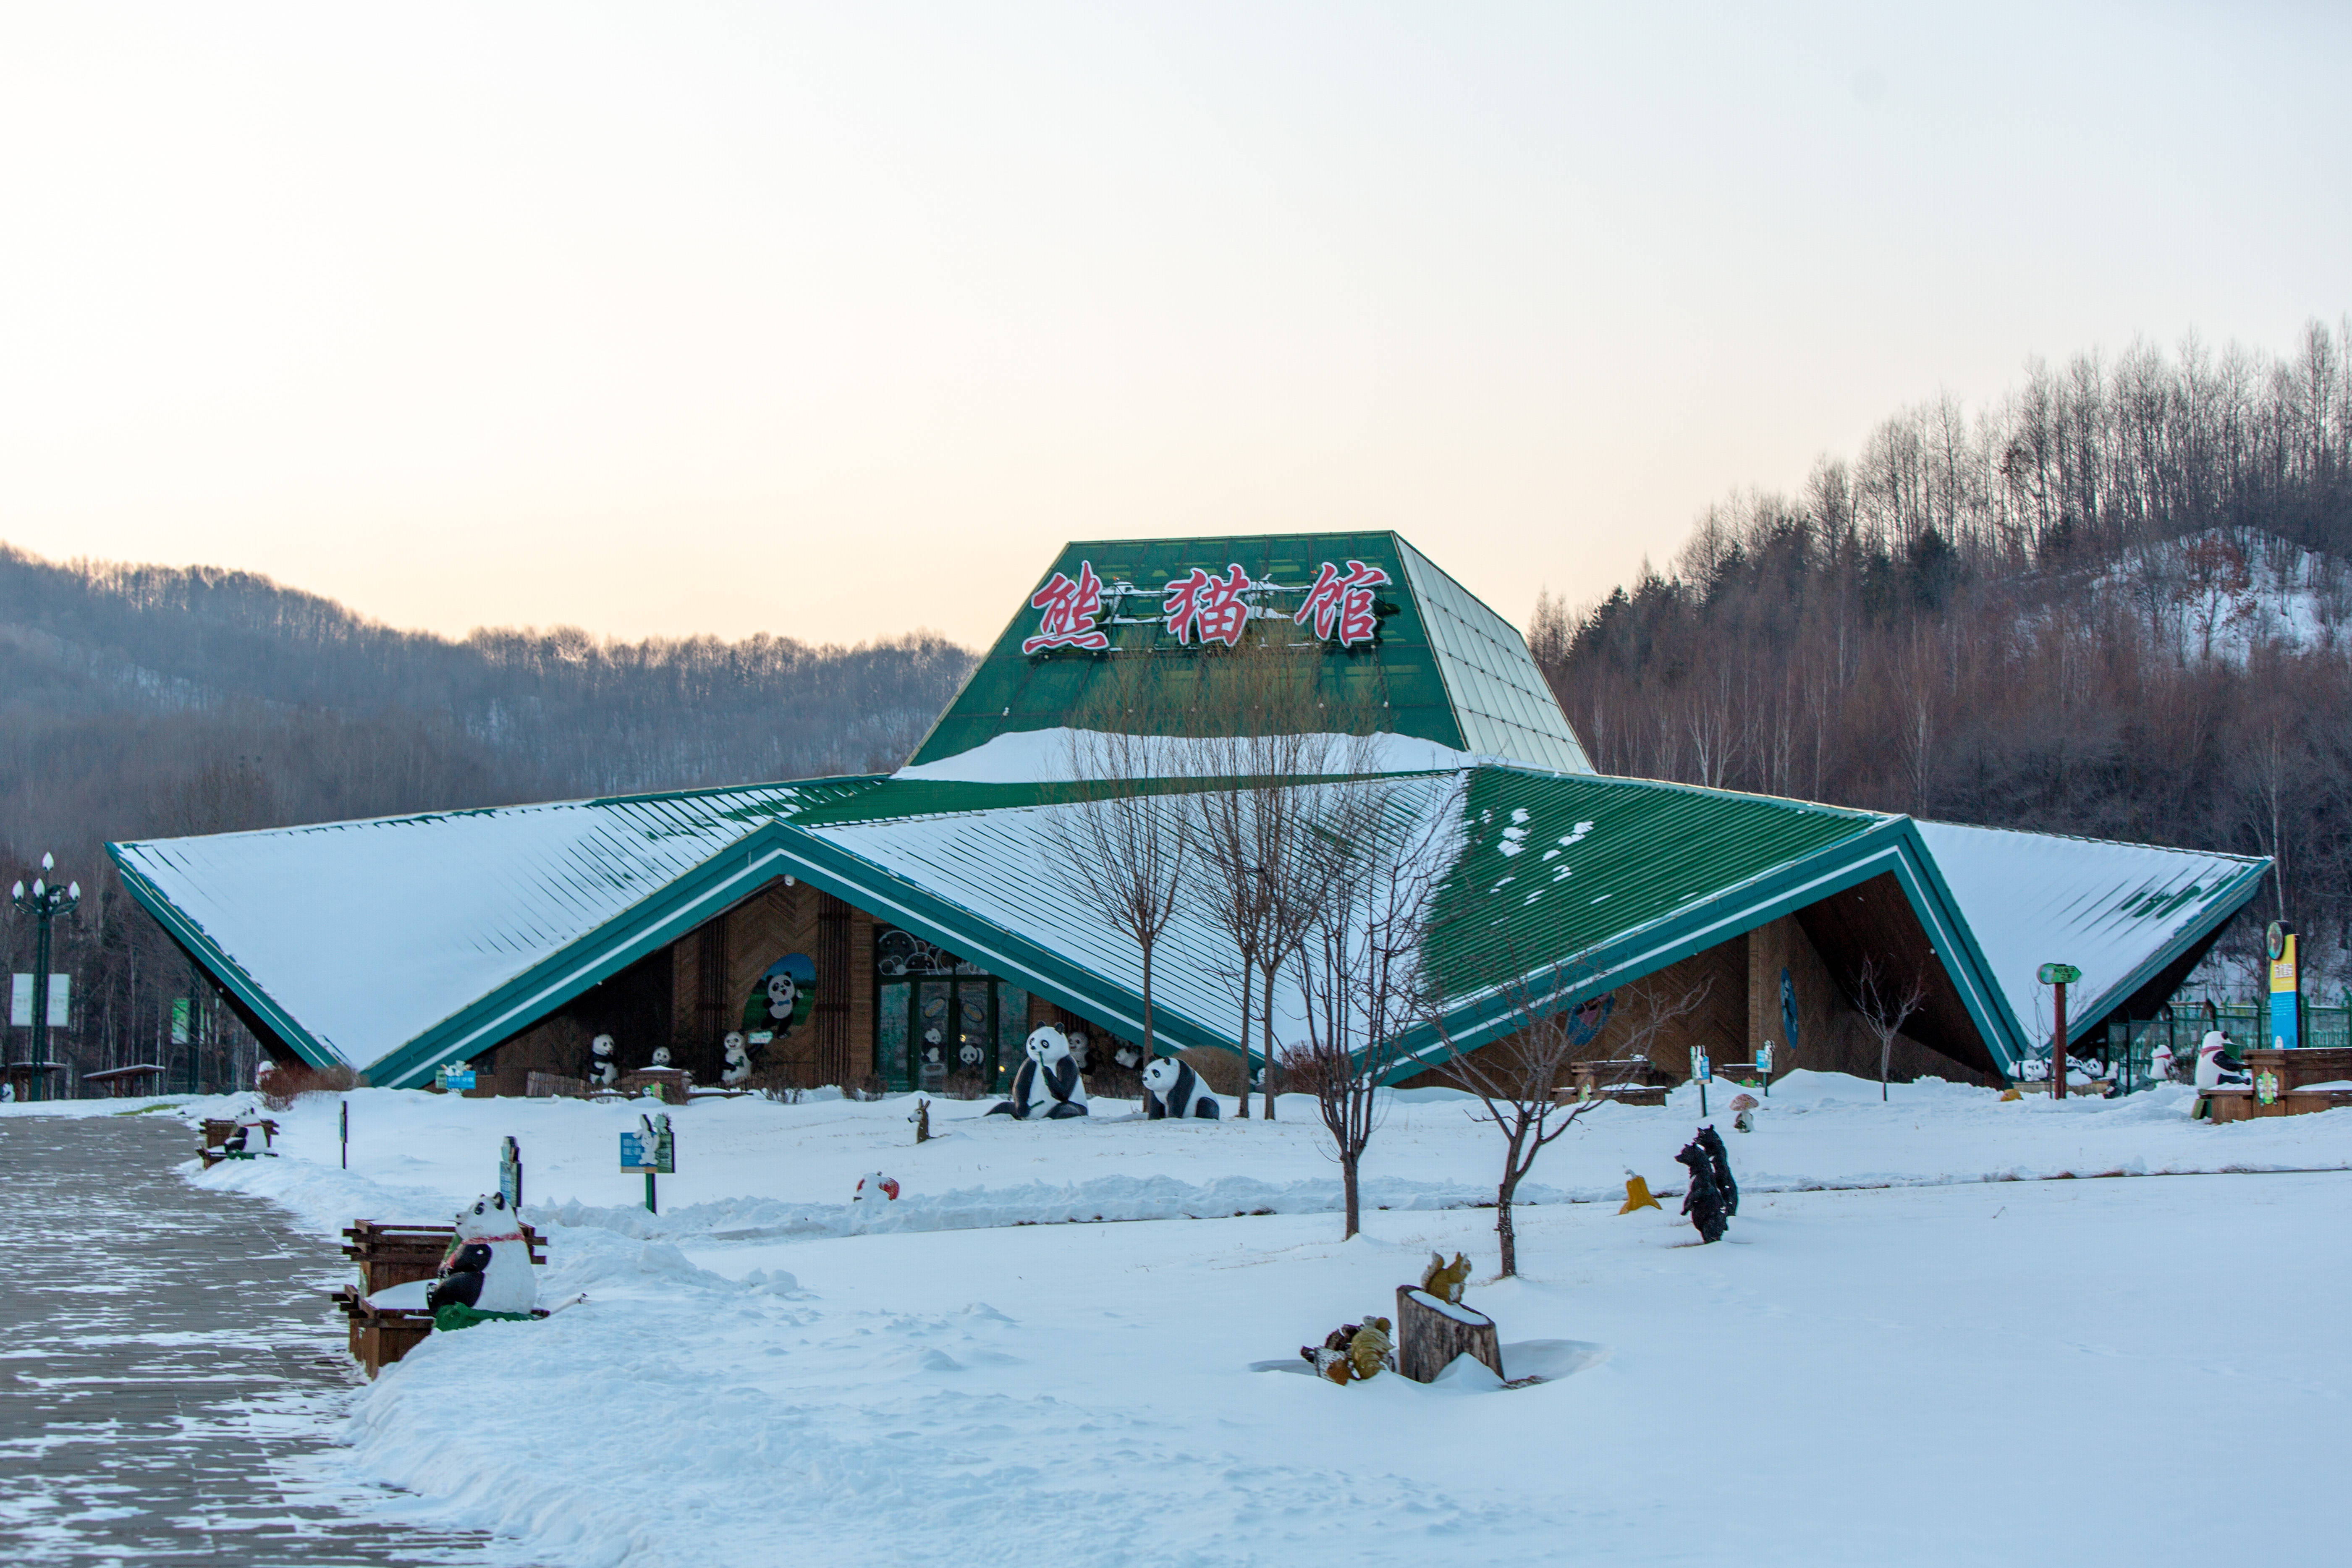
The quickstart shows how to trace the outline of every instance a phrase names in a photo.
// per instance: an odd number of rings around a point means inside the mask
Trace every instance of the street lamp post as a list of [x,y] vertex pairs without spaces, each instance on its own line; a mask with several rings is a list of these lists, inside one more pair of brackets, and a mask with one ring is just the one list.
[[[11,896],[16,908],[35,917],[37,924],[36,963],[32,982],[32,1060],[27,1087],[29,1098],[43,1099],[48,1061],[48,1004],[51,960],[51,924],[56,916],[69,913],[79,906],[79,881],[61,890],[47,883],[45,877],[37,877],[29,894],[21,879],[15,884]],[[45,873],[54,871],[54,855],[44,853],[41,868]]]

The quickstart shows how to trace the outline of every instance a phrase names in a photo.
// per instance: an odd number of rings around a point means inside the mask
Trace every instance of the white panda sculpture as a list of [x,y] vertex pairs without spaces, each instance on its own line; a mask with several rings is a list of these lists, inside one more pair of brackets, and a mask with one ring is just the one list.
[[528,1314],[536,1303],[537,1292],[527,1243],[517,1213],[508,1205],[502,1193],[482,1196],[456,1215],[456,1238],[425,1297],[428,1310],[457,1303],[484,1312]]
[[1008,1114],[1019,1119],[1061,1120],[1087,1115],[1087,1091],[1064,1034],[1052,1026],[1042,1026],[1030,1034],[1024,1048],[1025,1059],[1015,1074],[1009,1099],[992,1108],[988,1114]]
[[655,1068],[668,1068],[671,1065],[672,1059],[670,1048],[665,1045],[655,1047],[652,1055],[650,1066]]
[[1171,1058],[1156,1058],[1143,1071],[1147,1119],[1221,1119],[1221,1104],[1191,1066]]
[[752,1070],[745,1038],[740,1031],[730,1031],[724,1036],[722,1043],[725,1065],[719,1077],[723,1087],[739,1088],[748,1081]]
[[618,1074],[617,1064],[614,1058],[614,1040],[610,1034],[599,1034],[591,1041],[592,1058],[588,1077],[590,1082],[597,1087],[610,1089],[617,1083]]

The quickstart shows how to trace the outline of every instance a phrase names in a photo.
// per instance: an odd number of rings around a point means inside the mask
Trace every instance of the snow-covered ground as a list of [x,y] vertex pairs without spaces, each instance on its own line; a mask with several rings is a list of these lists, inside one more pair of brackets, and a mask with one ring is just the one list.
[[[282,1158],[223,1165],[192,1180],[265,1194],[324,1232],[359,1217],[439,1220],[493,1182],[499,1137],[522,1144],[529,1211],[551,1236],[543,1296],[586,1290],[589,1304],[546,1321],[436,1336],[356,1399],[349,1455],[359,1477],[409,1489],[434,1521],[501,1530],[549,1563],[1023,1563],[1552,1562],[1589,1554],[1632,1562],[2311,1561],[2328,1554],[2352,1363],[2339,1305],[2352,1284],[2352,1111],[2213,1127],[2189,1121],[2186,1090],[2059,1103],[1932,1083],[1894,1088],[1800,1073],[1778,1085],[1753,1134],[1726,1133],[1745,1200],[1726,1244],[1706,1248],[1671,1210],[1616,1214],[1626,1166],[1669,1192],[1697,1101],[1597,1110],[1545,1156],[1519,1226],[1524,1279],[1496,1284],[1492,1211],[1460,1206],[1489,1196],[1499,1142],[1444,1093],[1400,1096],[1368,1159],[1366,1236],[1340,1244],[1336,1177],[1302,1100],[1279,1123],[1125,1121],[1110,1101],[1087,1121],[1032,1127],[935,1101],[935,1141],[913,1147],[908,1101],[702,1102],[675,1111],[679,1168],[648,1216],[639,1178],[616,1170],[625,1107],[354,1092],[350,1173],[338,1169],[335,1099],[317,1096],[283,1116]],[[1527,1389],[1381,1379],[1352,1388],[1251,1368],[1390,1304],[1434,1247],[1476,1261],[1470,1300],[1502,1325],[1507,1372],[1552,1375]],[[892,1173],[904,1195],[876,1212],[846,1202],[861,1173]]]

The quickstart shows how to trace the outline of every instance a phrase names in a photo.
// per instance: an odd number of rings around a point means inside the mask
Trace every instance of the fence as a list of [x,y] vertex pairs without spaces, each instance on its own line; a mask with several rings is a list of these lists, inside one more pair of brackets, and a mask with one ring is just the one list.
[[[2156,1047],[2166,1045],[2179,1060],[2193,1060],[2195,1050],[2208,1028],[2221,1028],[2238,1050],[2268,1046],[2270,1037],[2268,1007],[2259,1003],[2168,1004],[2154,1018],[2110,1021],[2102,1057],[2116,1068],[2119,1088],[2127,1092],[2150,1086],[2155,1080],[2151,1062]],[[2305,1005],[2303,1045],[2341,1048],[2352,1044],[2352,1008]],[[2088,1041],[2075,1047],[2082,1053]]]

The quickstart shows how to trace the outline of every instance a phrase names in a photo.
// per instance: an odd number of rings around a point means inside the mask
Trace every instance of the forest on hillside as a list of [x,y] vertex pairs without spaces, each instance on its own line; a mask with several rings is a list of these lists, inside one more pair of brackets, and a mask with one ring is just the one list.
[[[80,913],[60,926],[57,970],[76,975],[72,1034],[62,1043],[87,1069],[151,1058],[173,999],[190,994],[189,967],[124,893],[102,851],[104,841],[219,832],[410,811],[723,784],[894,768],[903,760],[970,669],[971,653],[936,634],[916,634],[840,648],[767,634],[731,643],[708,637],[617,642],[572,628],[478,630],[461,640],[391,628],[328,600],[248,573],[85,561],[52,563],[0,544],[0,870],[29,879],[44,851],[84,890]],[[209,1005],[200,1021],[212,1079],[251,1065],[251,1040]],[[11,973],[32,969],[32,922],[0,905]],[[11,1059],[24,1059],[24,1030],[10,1030]]]
[[1885,419],[1854,457],[1821,458],[1801,494],[1745,492],[1707,510],[1673,563],[1586,605],[1545,597],[1530,626],[1534,651],[1598,768],[1959,821],[2275,856],[2279,876],[2229,939],[2242,948],[2267,918],[2296,921],[2315,958],[2333,969],[2352,906],[2352,324],[2314,325],[2286,356],[2187,343],[2037,365],[1995,405],[1972,412],[1944,396]]

